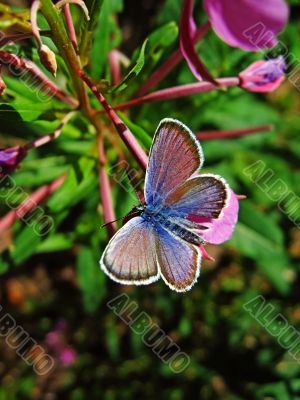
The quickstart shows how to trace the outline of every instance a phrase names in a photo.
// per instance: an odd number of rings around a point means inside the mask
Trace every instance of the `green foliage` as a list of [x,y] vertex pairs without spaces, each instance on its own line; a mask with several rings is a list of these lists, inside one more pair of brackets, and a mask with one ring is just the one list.
[[[37,378],[22,360],[1,349],[1,376],[0,399],[29,399],[41,390],[41,399],[57,392],[57,398],[102,400],[143,398],[221,400],[268,399],[295,400],[300,398],[299,365],[268,331],[245,310],[244,305],[260,294],[298,331],[299,327],[299,228],[292,222],[293,204],[280,205],[270,194],[271,185],[280,178],[297,197],[300,193],[299,94],[288,79],[275,94],[260,95],[233,88],[168,101],[147,103],[117,113],[145,150],[149,151],[156,126],[163,117],[178,118],[196,132],[211,130],[228,130],[273,123],[273,131],[235,139],[202,142],[205,156],[203,172],[223,175],[236,193],[246,195],[247,199],[240,202],[239,222],[233,237],[225,246],[207,248],[217,261],[203,263],[201,277],[193,290],[182,295],[171,292],[162,282],[135,288],[120,286],[110,281],[99,268],[99,258],[109,238],[103,224],[103,211],[99,193],[99,166],[96,129],[85,112],[77,111],[57,139],[31,151],[11,177],[17,190],[0,187],[0,211],[3,216],[20,204],[19,189],[26,197],[63,175],[66,180],[40,204],[43,213],[53,220],[53,229],[41,236],[37,234],[37,219],[22,219],[13,224],[12,228],[0,233],[0,250],[1,302],[42,345],[48,331],[62,318],[69,322],[69,331],[63,339],[77,349],[77,361],[72,367],[59,366],[48,379]],[[123,41],[124,25],[129,17],[126,2],[119,0],[87,0],[90,20],[86,21],[79,8],[71,6],[78,38],[80,58],[85,69],[103,91],[109,103],[115,105],[132,99],[145,81],[178,47],[178,25],[181,3],[176,0],[164,0],[152,21],[148,8],[144,10],[145,32],[131,55]],[[7,88],[0,103],[0,148],[22,145],[54,131],[71,106],[43,95],[32,80],[3,73]],[[124,293],[190,356],[192,362],[184,372],[176,376],[106,304],[120,293]],[[143,174],[106,117],[99,113],[106,158],[105,167],[110,180],[116,217],[123,218],[138,201],[126,174],[121,170],[121,183],[115,175],[116,165],[125,160],[142,182]],[[235,76],[252,62],[267,54],[250,54],[228,47],[212,31],[196,47],[214,76]],[[29,33],[29,12],[0,5],[0,28],[6,32],[15,31]],[[281,39],[296,58],[300,58],[299,26],[296,16],[300,1],[294,0],[292,11],[292,19]],[[195,82],[185,62],[182,61],[158,87],[163,88]],[[130,63],[121,65],[122,80],[112,87],[108,53],[116,48],[125,53]],[[58,73],[55,83],[68,94],[76,95],[66,61],[57,53]],[[245,169],[260,160],[274,173],[269,184],[260,184],[245,173]],[[50,79],[49,74],[40,63],[34,41],[30,39],[15,43],[13,51],[34,61]],[[43,41],[56,50],[46,23],[43,19]],[[207,19],[199,1],[195,1],[195,19],[200,22]],[[136,2],[137,16],[143,9],[143,2]],[[89,92],[92,107],[101,109]],[[135,25],[131,22],[132,41],[135,35]]]

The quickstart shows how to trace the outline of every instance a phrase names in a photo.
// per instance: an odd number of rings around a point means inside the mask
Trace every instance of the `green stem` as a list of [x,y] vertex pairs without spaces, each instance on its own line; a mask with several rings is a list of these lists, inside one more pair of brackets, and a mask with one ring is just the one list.
[[84,85],[81,79],[77,75],[76,71],[80,70],[80,63],[73,46],[66,31],[65,26],[61,17],[61,13],[54,5],[51,0],[40,0],[41,5],[40,9],[47,21],[51,30],[52,38],[54,42],[65,62],[69,72],[82,109],[86,114],[89,114],[90,107]]

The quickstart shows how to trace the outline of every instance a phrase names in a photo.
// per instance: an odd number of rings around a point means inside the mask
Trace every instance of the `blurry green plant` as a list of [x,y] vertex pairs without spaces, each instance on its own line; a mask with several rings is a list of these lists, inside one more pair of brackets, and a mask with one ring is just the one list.
[[[156,124],[164,117],[178,118],[188,125],[205,140],[206,170],[212,169],[226,178],[236,193],[245,194],[249,200],[241,203],[240,221],[233,239],[226,245],[231,257],[245,267],[245,279],[251,281],[252,275],[265,279],[275,295],[283,298],[293,292],[299,266],[288,250],[293,225],[277,208],[276,204],[247,177],[243,170],[261,158],[296,194],[300,189],[298,128],[300,121],[299,113],[295,112],[298,94],[287,81],[275,95],[264,96],[242,90],[239,86],[238,73],[260,58],[261,54],[249,54],[226,46],[211,31],[201,32],[207,36],[196,46],[213,76],[221,76],[234,87],[222,91],[216,90],[212,83],[198,82],[190,86],[193,76],[184,62],[177,63],[150,94],[142,89],[152,76],[178,51],[178,22],[180,18],[180,2],[173,0],[165,1],[156,20],[156,27],[129,57],[122,52],[122,33],[117,16],[123,9],[123,0],[87,0],[88,20],[83,13],[80,0],[70,7],[67,1],[61,1],[59,10],[50,0],[40,0],[36,27],[29,11],[1,5],[0,27],[2,31],[0,57],[2,68],[0,116],[1,130],[0,148],[6,149],[7,161],[0,180],[1,215],[0,226],[0,273],[4,275],[34,255],[70,250],[76,257],[76,271],[86,313],[94,313],[105,297],[107,281],[98,268],[98,258],[116,226],[108,225],[108,231],[99,228],[102,224],[125,215],[135,203],[129,180],[125,191],[107,172],[124,159],[137,171],[137,178],[142,178],[145,155],[149,149]],[[245,315],[227,323],[234,332],[230,349],[245,338],[245,330],[256,330],[250,317]],[[300,58],[300,43],[295,38],[298,32],[297,22],[293,20],[281,38],[295,56]],[[242,304],[250,296],[237,277],[237,281],[224,279],[220,291],[239,293],[238,303]],[[183,308],[186,312],[178,324],[181,336],[188,335],[193,314],[187,303]],[[212,380],[211,370],[194,365],[191,373],[198,377],[202,375]],[[208,296],[203,304],[203,317],[216,328],[212,313],[205,310],[211,303]],[[285,395],[284,374],[276,370],[278,393]],[[254,393],[257,399],[275,390],[265,384]],[[117,358],[118,338],[108,335],[107,342],[113,341],[112,352]],[[268,130],[271,123],[274,128],[272,133],[245,136],[251,133]],[[102,108],[93,93],[86,90],[84,80],[98,95]],[[122,121],[127,126],[126,137],[118,127]],[[161,294],[160,300],[168,307],[168,300]],[[205,24],[205,15],[199,13],[199,21]],[[184,398],[174,392],[171,399]],[[33,214],[41,206],[38,216]],[[43,44],[42,55],[39,34]],[[293,384],[299,386],[298,377]]]

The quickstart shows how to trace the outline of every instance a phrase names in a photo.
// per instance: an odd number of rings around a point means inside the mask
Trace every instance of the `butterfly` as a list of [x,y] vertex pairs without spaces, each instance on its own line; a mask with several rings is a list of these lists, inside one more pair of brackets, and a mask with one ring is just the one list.
[[207,226],[205,222],[218,219],[227,205],[230,194],[230,189],[224,179],[217,175],[207,174],[197,175],[198,170],[202,167],[204,160],[203,151],[194,134],[182,123],[174,119],[166,118],[161,121],[155,133],[150,152],[148,166],[145,179],[144,192],[145,202],[133,210],[134,216],[112,237],[104,251],[100,261],[101,268],[111,279],[122,284],[146,285],[155,282],[161,277],[170,288],[178,292],[184,292],[190,289],[199,278],[202,254],[199,247],[206,243],[203,238]]

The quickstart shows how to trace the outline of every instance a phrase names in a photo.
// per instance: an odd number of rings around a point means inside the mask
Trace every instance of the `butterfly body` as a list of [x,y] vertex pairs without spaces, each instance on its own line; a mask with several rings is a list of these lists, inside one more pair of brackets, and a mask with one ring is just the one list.
[[221,176],[209,174],[197,175],[204,161],[203,153],[200,145],[191,131],[179,121],[172,119],[163,119],[159,125],[155,133],[149,156],[149,162],[146,174],[144,193],[145,203],[132,210],[126,223],[114,236],[108,244],[101,258],[100,263],[102,270],[115,281],[124,284],[145,285],[156,281],[161,277],[171,289],[180,292],[185,292],[193,286],[199,276],[202,254],[200,245],[207,243],[204,239],[207,227],[205,224],[218,219],[223,211],[227,206],[230,192],[227,184]]
[[139,211],[142,219],[150,223],[154,228],[157,231],[164,229],[172,233],[181,239],[193,244],[198,245],[205,243],[201,237],[195,233],[180,224],[176,222],[176,217],[169,216],[167,212],[163,210],[161,210],[158,212],[153,209],[145,204],[137,207],[136,206],[135,210]]

